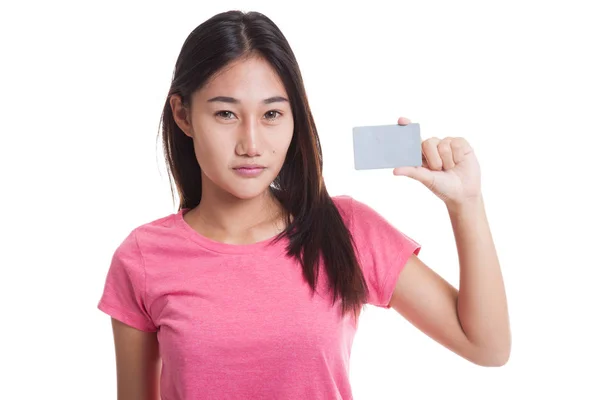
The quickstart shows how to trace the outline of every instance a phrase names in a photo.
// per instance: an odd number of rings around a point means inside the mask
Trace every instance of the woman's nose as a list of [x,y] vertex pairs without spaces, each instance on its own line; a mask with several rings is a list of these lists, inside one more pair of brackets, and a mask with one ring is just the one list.
[[237,155],[255,156],[260,155],[259,146],[259,129],[258,124],[254,121],[251,120],[247,122],[240,125],[239,133],[238,138],[238,143],[236,149]]

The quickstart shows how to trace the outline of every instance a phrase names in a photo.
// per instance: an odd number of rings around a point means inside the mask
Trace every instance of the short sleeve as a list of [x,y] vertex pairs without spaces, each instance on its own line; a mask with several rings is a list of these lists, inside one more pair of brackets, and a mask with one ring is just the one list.
[[367,303],[384,308],[389,309],[392,296],[399,276],[409,258],[413,254],[418,255],[421,247],[417,242],[399,230],[372,208],[357,200],[350,198],[351,208],[351,229],[357,251],[358,258],[370,293]]
[[134,229],[124,240],[114,252],[106,277],[103,293],[97,307],[101,311],[122,322],[139,330],[150,332],[158,331],[148,311],[145,299],[145,267]]

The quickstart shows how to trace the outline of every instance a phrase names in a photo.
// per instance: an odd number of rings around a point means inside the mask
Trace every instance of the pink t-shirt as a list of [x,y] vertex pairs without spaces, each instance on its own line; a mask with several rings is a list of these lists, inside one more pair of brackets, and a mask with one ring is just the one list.
[[[332,309],[324,270],[319,274],[318,293],[312,298],[299,263],[285,254],[286,238],[275,244],[266,241],[245,245],[234,245],[214,241],[197,233],[183,219],[184,210],[134,228],[114,253],[98,309],[141,331],[157,332],[162,362],[160,386],[162,400],[195,399],[301,399],[353,399],[349,378],[349,362],[353,340],[357,327],[351,314],[341,318],[337,312],[340,301]],[[394,227],[370,207],[348,196],[335,196],[334,201],[355,239],[360,263],[371,294],[367,303],[388,309],[397,278],[410,255],[419,253],[420,245]]]

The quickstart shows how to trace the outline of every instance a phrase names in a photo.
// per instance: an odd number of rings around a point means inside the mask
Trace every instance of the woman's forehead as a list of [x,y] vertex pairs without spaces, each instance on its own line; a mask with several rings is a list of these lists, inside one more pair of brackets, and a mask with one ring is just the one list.
[[224,96],[234,98],[241,101],[262,102],[266,99],[271,97],[278,96],[286,97],[285,89],[279,76],[269,63],[261,59],[252,58],[235,62],[225,67],[211,78],[199,93],[201,97],[208,99],[218,96]]

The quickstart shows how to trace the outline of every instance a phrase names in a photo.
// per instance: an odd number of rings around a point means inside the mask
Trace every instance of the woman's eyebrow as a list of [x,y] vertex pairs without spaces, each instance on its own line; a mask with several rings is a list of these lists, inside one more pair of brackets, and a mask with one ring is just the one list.
[[[242,102],[238,99],[232,97],[224,96],[217,96],[208,100],[208,102],[222,102],[227,103],[238,104]],[[278,102],[290,102],[285,98],[281,96],[274,96],[263,100],[264,105],[265,104],[270,104]]]

